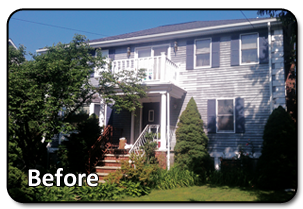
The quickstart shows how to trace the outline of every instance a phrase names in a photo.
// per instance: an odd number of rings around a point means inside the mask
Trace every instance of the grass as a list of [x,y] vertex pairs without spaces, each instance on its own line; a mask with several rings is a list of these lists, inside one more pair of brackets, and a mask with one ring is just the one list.
[[294,192],[274,191],[248,190],[244,188],[233,188],[226,186],[215,187],[208,185],[203,186],[197,186],[167,190],[154,190],[148,195],[140,197],[127,197],[119,201],[123,201],[171,201],[175,201],[199,202],[212,201],[210,202],[218,201],[222,201],[226,202],[230,201],[235,202],[250,202],[254,201],[259,202],[285,202],[289,200],[294,196]]

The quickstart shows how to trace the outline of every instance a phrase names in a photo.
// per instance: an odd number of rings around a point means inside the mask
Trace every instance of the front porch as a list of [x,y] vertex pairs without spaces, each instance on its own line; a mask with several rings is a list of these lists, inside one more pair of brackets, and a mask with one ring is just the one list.
[[167,151],[170,141],[174,146],[175,139],[174,135],[177,121],[183,102],[186,91],[173,84],[168,82],[157,83],[150,83],[143,84],[148,86],[147,97],[140,100],[142,108],[137,108],[134,112],[123,111],[118,114],[113,111],[109,105],[105,105],[104,125],[111,125],[121,131],[118,133],[114,132],[113,143],[118,144],[121,137],[125,137],[127,141],[127,144],[135,145],[136,141],[139,139],[143,132],[147,130],[152,126],[158,137],[159,151]]

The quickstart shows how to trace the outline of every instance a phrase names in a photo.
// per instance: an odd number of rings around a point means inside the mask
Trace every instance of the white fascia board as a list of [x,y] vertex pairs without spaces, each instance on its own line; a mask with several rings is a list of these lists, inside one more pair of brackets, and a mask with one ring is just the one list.
[[239,30],[255,28],[266,27],[268,22],[277,22],[277,24],[279,24],[278,20],[275,18],[271,19],[257,21],[240,23],[225,25],[215,26],[202,28],[198,28],[194,29],[178,31],[163,33],[156,34],[143,36],[133,37],[129,38],[112,40],[98,42],[88,43],[93,47],[108,47],[122,45],[127,44],[131,44],[150,41],[159,41],[167,39],[172,39],[188,37],[193,36],[201,35],[202,31],[204,36],[205,35],[219,33],[231,32]]
[[[240,23],[224,25],[209,27],[178,31],[163,33],[156,34],[143,36],[134,37],[122,39],[111,40],[107,41],[95,42],[89,43],[90,46],[95,48],[102,47],[109,47],[130,44],[134,44],[144,42],[154,41],[158,41],[170,39],[182,38],[194,36],[199,36],[203,31],[203,35],[206,35],[218,33],[223,33],[230,32],[247,29],[252,29],[252,27],[257,28],[263,27],[267,27],[267,23],[271,21],[271,25],[276,24],[282,24],[275,18],[271,18],[273,19],[268,19],[264,20],[249,22]],[[42,53],[47,51],[47,48],[46,48],[36,50],[37,53]]]

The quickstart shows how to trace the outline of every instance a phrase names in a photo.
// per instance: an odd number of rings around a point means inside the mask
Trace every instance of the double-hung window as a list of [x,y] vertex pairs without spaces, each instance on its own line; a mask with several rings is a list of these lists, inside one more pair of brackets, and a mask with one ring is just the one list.
[[208,39],[201,39],[195,40],[195,66],[196,68],[203,67],[210,67],[211,63],[211,40],[210,38]]
[[217,132],[231,132],[233,133],[235,128],[234,121],[234,99],[218,99],[217,102]]
[[259,61],[258,42],[258,34],[256,33],[252,34],[247,34],[241,35],[241,64],[252,63],[258,63]]
[[163,44],[165,45],[159,45],[147,47],[139,47],[135,49],[136,55],[135,54],[136,58],[154,57],[161,56],[161,53],[164,52],[167,57],[170,58],[170,48],[168,44]]

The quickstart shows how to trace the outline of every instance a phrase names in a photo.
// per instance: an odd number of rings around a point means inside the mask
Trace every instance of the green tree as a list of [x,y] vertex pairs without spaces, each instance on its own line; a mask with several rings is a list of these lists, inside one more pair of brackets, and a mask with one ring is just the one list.
[[[117,75],[111,73],[111,68],[104,68],[105,63],[100,49],[96,50],[96,57],[93,54],[94,49],[89,46],[88,41],[84,36],[76,35],[72,41],[68,44],[59,43],[51,47],[48,47],[45,53],[36,55],[32,55],[32,59],[28,61],[24,60],[25,50],[23,47],[18,50],[9,47],[8,84],[8,105],[9,127],[9,140],[15,149],[11,149],[19,157],[18,166],[24,170],[34,168],[39,162],[41,157],[36,148],[40,147],[42,138],[45,138],[48,143],[55,134],[62,132],[69,132],[76,128],[66,119],[71,115],[75,113],[85,104],[89,103],[97,92],[108,102],[115,101],[114,105],[119,111],[122,108],[132,111],[135,107],[141,104],[136,100],[141,97],[145,96],[145,88],[138,83],[144,78],[144,71],[140,70],[137,72],[121,72]],[[96,88],[89,81],[90,75],[94,69],[102,69],[100,73],[100,87]],[[64,114],[59,117],[58,113],[64,110]],[[120,91],[118,100],[116,91]]]
[[269,117],[264,129],[263,140],[262,154],[259,159],[258,165],[259,177],[259,186],[263,188],[270,189],[275,189],[296,188],[297,184],[297,133],[296,126],[294,122],[282,106],[277,107]]
[[77,129],[76,133],[72,133],[68,136],[68,140],[62,142],[59,146],[59,150],[58,157],[60,162],[59,167],[63,167],[65,173],[85,173],[86,169],[85,165],[86,165],[88,158],[88,152],[91,147],[95,142],[98,137],[100,136],[101,130],[98,117],[94,114],[90,115],[83,113],[79,113],[81,114],[74,115],[68,120],[75,123],[76,123],[76,129]]
[[175,163],[182,168],[187,169],[196,173],[201,174],[207,169],[209,161],[209,155],[207,150],[208,138],[204,132],[203,126],[203,122],[199,113],[194,99],[192,97],[187,105],[186,109],[184,110],[179,119],[178,126],[176,133],[176,138],[177,142],[174,149],[175,153]]

